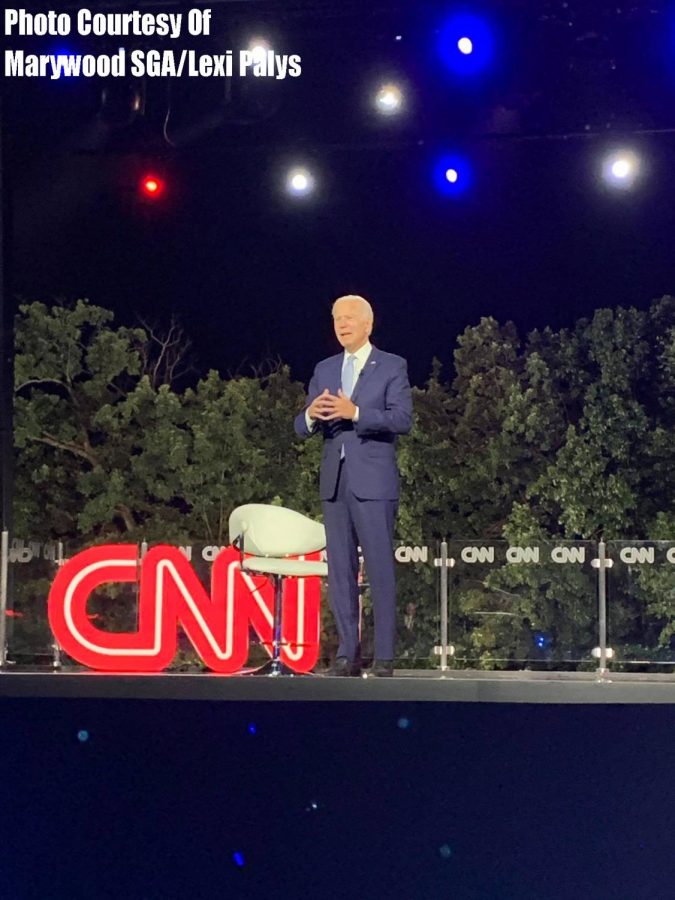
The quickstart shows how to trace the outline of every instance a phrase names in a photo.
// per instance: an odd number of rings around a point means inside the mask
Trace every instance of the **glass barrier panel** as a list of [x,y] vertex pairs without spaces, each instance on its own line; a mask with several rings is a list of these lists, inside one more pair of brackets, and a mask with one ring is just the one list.
[[[437,645],[440,621],[438,583],[439,569],[436,563],[440,552],[437,540],[429,540],[414,544],[397,541],[394,550],[397,584],[397,615],[396,668],[432,669],[439,667],[440,661],[434,650]],[[372,642],[372,626],[369,630]]]
[[607,541],[606,554],[613,564],[608,570],[607,593],[608,645],[611,649],[609,665],[613,671],[671,671],[675,661],[675,542]]
[[449,642],[454,648],[452,662],[453,668],[569,670],[593,670],[597,665],[591,653],[597,642],[597,572],[590,563],[596,555],[596,544],[589,542],[530,542],[514,545],[504,541],[475,541],[448,541],[448,553],[452,566],[449,570]]
[[8,664],[15,666],[31,665],[50,666],[59,661],[55,655],[54,642],[48,620],[47,605],[49,590],[58,567],[59,546],[57,542],[46,542],[13,536],[9,538],[7,636]]
[[[134,632],[138,630],[140,560],[142,555],[142,546],[136,544],[136,568],[134,580],[126,582],[109,582],[97,586],[89,595],[86,607],[86,616],[93,627],[105,633],[121,633]],[[87,542],[76,539],[63,543],[64,562],[70,560],[78,554],[108,541]],[[61,665],[65,668],[80,667],[80,663],[74,660],[61,648]],[[109,543],[135,543],[127,541],[111,541]]]
[[[450,661],[453,668],[513,669],[524,668],[559,669],[594,669],[593,649],[597,646],[597,571],[590,566],[597,553],[595,544],[580,542],[540,542],[516,547],[505,542],[449,541],[448,556],[453,565],[448,570],[449,642],[454,651]],[[434,540],[413,544],[397,541],[394,550],[397,579],[397,668],[438,669],[440,637],[440,547]],[[11,554],[16,605],[11,622],[11,651],[31,661],[50,661],[53,641],[47,619],[47,593],[57,569],[58,547],[13,541]],[[130,582],[105,584],[93,591],[87,604],[87,615],[94,627],[107,632],[134,632],[138,630],[139,578]],[[209,596],[213,561],[222,548],[203,542],[187,543],[179,548]],[[319,664],[331,661],[338,641],[327,597],[327,585],[321,580]],[[248,668],[263,664],[270,656],[270,639],[263,621],[270,616],[256,593],[263,628],[250,627]],[[362,610],[362,655],[365,661],[373,657],[373,616],[367,572],[363,566],[361,584]],[[170,669],[203,671],[207,668],[179,624],[177,650]],[[248,583],[251,594],[271,589],[265,576],[258,576]],[[64,559],[88,548],[78,541],[63,546]],[[148,546],[138,545],[139,562]],[[63,665],[75,662],[63,657]]]

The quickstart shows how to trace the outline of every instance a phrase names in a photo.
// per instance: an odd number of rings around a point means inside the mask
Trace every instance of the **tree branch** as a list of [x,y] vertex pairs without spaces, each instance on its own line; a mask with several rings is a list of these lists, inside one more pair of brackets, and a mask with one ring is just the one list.
[[42,379],[30,379],[18,385],[16,385],[14,389],[16,394],[25,387],[34,385],[49,384],[57,385],[64,388],[69,391],[70,389],[68,385],[57,379],[46,378]]
[[136,524],[131,511],[125,504],[119,504],[114,510],[120,515],[124,522],[126,529],[130,532],[134,531]]
[[[190,371],[192,367],[188,365],[181,371],[178,366],[185,361],[192,344],[175,318],[171,319],[168,331],[163,334],[145,320],[139,318],[139,322],[148,334],[149,340],[141,349],[140,353],[143,365],[143,374],[149,375],[152,386],[156,388],[164,384],[170,385],[177,377]],[[157,357],[153,362],[154,355],[152,351],[153,346],[159,349]]]
[[43,444],[72,453],[74,455],[87,460],[93,467],[99,466],[100,462],[91,449],[92,448],[83,447],[72,442],[61,441],[52,435],[46,434],[42,437],[31,437],[30,439]]

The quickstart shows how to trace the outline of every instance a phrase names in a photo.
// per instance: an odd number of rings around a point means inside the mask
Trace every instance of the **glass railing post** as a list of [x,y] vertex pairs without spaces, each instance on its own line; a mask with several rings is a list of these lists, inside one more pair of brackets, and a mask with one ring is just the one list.
[[441,638],[441,671],[446,671],[448,668],[448,641],[449,621],[448,570],[448,545],[446,540],[442,540],[440,547],[440,563],[441,567],[440,580],[440,595],[441,603],[440,616]]
[[9,550],[9,545],[8,530],[3,530],[1,535],[0,548],[0,661],[0,669],[6,668],[7,659],[7,605],[8,598],[7,594],[8,580]]
[[440,644],[434,648],[434,654],[440,657],[440,671],[448,671],[448,657],[454,654],[454,648],[449,642],[449,602],[448,569],[455,565],[455,560],[448,557],[448,542],[444,540],[440,545],[440,555],[434,559],[435,566],[440,568],[439,594],[440,612]]
[[608,660],[611,654],[608,648],[607,639],[607,585],[606,570],[613,565],[612,560],[606,558],[606,544],[602,539],[598,545],[598,558],[593,561],[593,565],[598,568],[598,645],[597,651],[598,665],[598,674],[603,675],[608,672]]
[[[56,672],[62,668],[62,650],[55,636],[53,636],[52,647],[52,667]],[[64,546],[62,541],[59,541],[57,545],[57,553],[56,564],[58,570],[65,562],[64,553]]]

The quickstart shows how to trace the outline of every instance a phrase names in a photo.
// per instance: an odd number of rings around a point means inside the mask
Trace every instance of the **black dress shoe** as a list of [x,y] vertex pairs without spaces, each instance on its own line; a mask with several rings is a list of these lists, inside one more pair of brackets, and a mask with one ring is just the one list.
[[345,657],[337,657],[333,665],[329,668],[325,674],[329,676],[346,677],[352,676],[358,678],[361,674],[361,664],[357,662],[349,660]]
[[393,664],[393,660],[381,660],[375,659],[373,662],[372,667],[367,670],[367,677],[392,677],[394,668]]

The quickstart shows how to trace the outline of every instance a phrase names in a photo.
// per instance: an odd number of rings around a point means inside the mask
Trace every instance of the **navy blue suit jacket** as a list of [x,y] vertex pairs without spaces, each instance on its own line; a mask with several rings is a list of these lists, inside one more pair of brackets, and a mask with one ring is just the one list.
[[399,477],[396,461],[396,443],[398,435],[408,433],[412,425],[412,400],[406,361],[401,357],[373,348],[356,382],[351,399],[359,408],[358,422],[340,419],[330,422],[316,421],[313,431],[307,428],[305,412],[311,401],[326,389],[335,396],[340,388],[344,352],[318,362],[309,387],[307,405],[295,420],[295,432],[304,438],[316,433],[322,434],[324,441],[320,475],[320,496],[323,501],[334,497],[340,463],[341,447],[345,448],[344,464],[347,468],[349,485],[354,494],[361,499],[399,499]]

